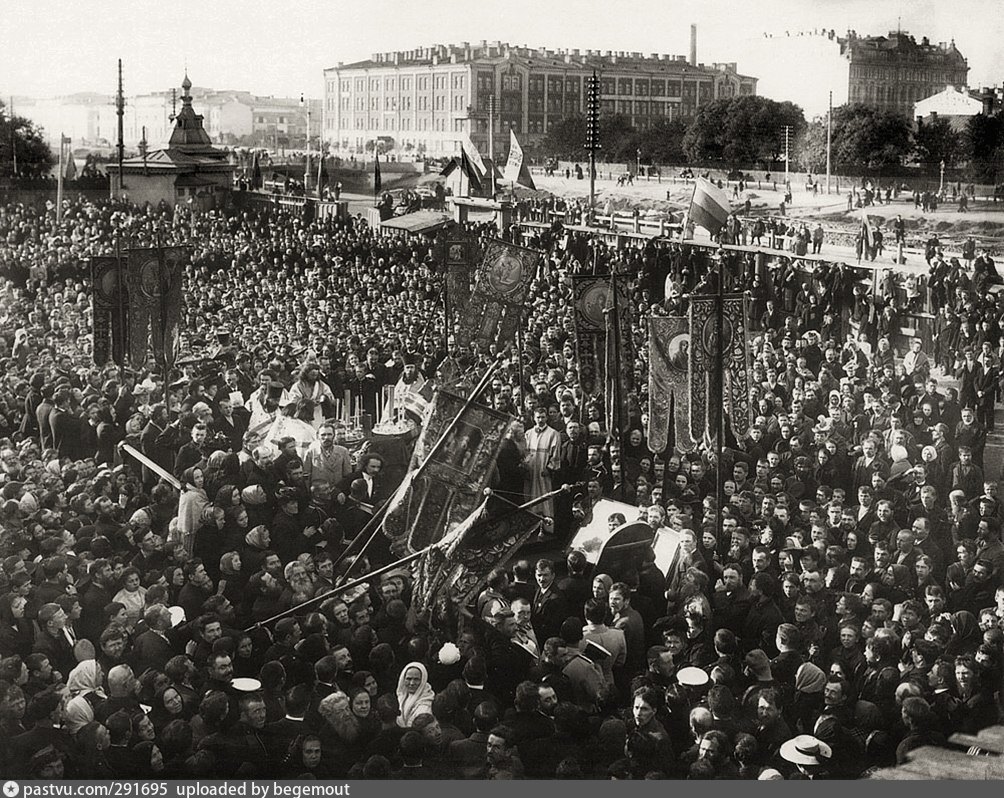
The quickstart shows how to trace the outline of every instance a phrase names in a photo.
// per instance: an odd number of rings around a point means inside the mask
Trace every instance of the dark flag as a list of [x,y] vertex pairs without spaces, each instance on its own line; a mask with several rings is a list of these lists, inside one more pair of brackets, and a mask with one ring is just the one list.
[[446,296],[449,309],[449,333],[453,330],[454,319],[463,317],[468,311],[471,295],[471,280],[474,269],[476,249],[476,240],[470,236],[458,224],[451,224],[443,234],[441,260],[445,267],[447,291]]
[[484,587],[492,571],[505,565],[536,530],[542,518],[528,510],[520,509],[492,494],[458,526],[438,541],[419,561],[412,596],[412,607],[419,613],[428,608],[444,609],[449,601],[461,607],[473,600]]
[[460,165],[462,172],[468,179],[470,188],[480,191],[481,187],[481,181],[480,176],[477,171],[472,165],[467,156],[466,150],[462,149]]
[[253,159],[250,184],[251,190],[260,189],[262,186],[262,174],[259,159],[259,155],[256,150],[254,154]]
[[125,294],[124,262],[113,256],[94,256],[89,259],[92,289],[93,342],[92,355],[95,365],[103,367],[110,359],[123,366],[127,346],[126,339],[127,326],[124,316],[127,302]]
[[328,183],[328,175],[326,167],[324,155],[321,153],[319,158],[319,162],[317,180],[317,193],[319,199]]
[[475,341],[486,347],[495,342],[502,348],[513,340],[522,315],[528,290],[537,272],[542,253],[497,239],[490,239],[485,246],[478,269],[476,285],[470,303],[469,312],[460,316],[457,331],[457,344],[465,348]]
[[379,152],[375,150],[374,171],[374,196],[380,193],[382,182],[379,160]]
[[417,552],[434,543],[468,516],[483,499],[483,491],[492,472],[504,435],[512,421],[511,416],[438,389],[414,451],[411,470],[389,504],[383,527],[395,551],[404,554]]

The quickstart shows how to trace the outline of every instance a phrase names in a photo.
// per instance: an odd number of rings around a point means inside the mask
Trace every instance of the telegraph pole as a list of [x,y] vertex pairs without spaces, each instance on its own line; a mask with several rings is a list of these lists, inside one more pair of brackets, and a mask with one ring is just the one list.
[[789,177],[789,163],[790,131],[790,126],[786,125],[784,127],[785,162],[785,181],[787,184]]
[[832,89],[829,93],[829,99],[827,119],[827,134],[826,157],[826,193],[829,194],[831,185],[831,158],[832,136],[832,121],[833,103],[832,105],[833,94]]
[[587,80],[587,98],[586,137],[585,148],[589,154],[589,223],[592,224],[595,217],[595,195],[596,151],[601,149],[599,130],[600,81],[595,70]]
[[58,163],[57,189],[56,212],[56,225],[60,224],[62,220],[62,209],[64,176],[64,160],[65,138],[61,130],[60,135],[60,139]]
[[124,159],[124,104],[122,60],[118,58],[118,90],[116,102],[118,122],[117,123],[118,130],[117,155],[118,163],[119,193],[124,189],[123,163]]
[[496,191],[495,172],[494,130],[494,119],[497,108],[496,96],[493,94],[488,97],[488,143],[490,163],[490,176],[491,196],[494,201]]

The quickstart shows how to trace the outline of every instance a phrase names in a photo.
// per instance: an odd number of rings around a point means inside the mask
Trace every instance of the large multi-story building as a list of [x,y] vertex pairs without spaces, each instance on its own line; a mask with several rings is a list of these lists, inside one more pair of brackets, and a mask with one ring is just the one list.
[[627,52],[533,49],[484,40],[478,45],[438,45],[412,50],[374,54],[370,59],[326,69],[322,136],[336,152],[361,154],[380,142],[402,154],[415,152],[438,156],[456,153],[465,133],[483,153],[488,151],[489,100],[494,97],[497,105],[494,142],[497,155],[507,150],[510,127],[530,148],[541,141],[551,126],[569,116],[583,114],[586,96],[586,79],[595,70],[601,79],[601,112],[626,116],[636,128],[645,129],[656,120],[691,117],[699,107],[719,98],[756,94],[756,79],[738,73],[735,63],[699,64],[696,58],[696,28],[692,28],[690,57]]
[[[204,128],[213,141],[220,144],[245,145],[300,149],[304,147],[307,128],[307,110],[297,98],[258,96],[246,91],[192,87],[191,96],[204,112]],[[61,132],[76,144],[114,144],[117,139],[117,114],[114,96],[89,93],[37,100],[19,99],[16,111],[39,125],[50,142],[57,142]],[[165,145],[174,131],[174,117],[180,105],[176,92],[165,91],[126,97],[123,125],[123,136],[126,146],[133,150],[144,137],[151,147]],[[315,142],[321,130],[321,99],[309,100],[311,139]]]
[[849,64],[848,87],[849,102],[876,106],[912,117],[915,103],[950,86],[961,88],[967,85],[969,68],[966,60],[956,47],[955,42],[932,44],[925,36],[919,43],[905,31],[891,31],[888,36],[861,37],[852,30],[842,44],[842,51]]
[[833,28],[762,33],[750,37],[743,46],[743,63],[759,77],[758,92],[775,100],[789,100],[800,105],[809,118],[825,115],[831,91],[834,107],[850,102],[871,105],[912,116],[914,103],[952,86],[960,89],[967,85],[967,61],[956,48],[954,41],[935,45],[925,38],[919,43],[905,31],[893,31],[887,36],[861,36],[852,30],[841,36]]

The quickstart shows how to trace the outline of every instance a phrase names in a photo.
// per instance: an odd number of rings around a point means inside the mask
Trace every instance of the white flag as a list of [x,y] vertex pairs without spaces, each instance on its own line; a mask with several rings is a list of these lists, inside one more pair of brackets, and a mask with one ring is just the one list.
[[477,148],[465,132],[461,139],[461,147],[471,165],[478,171],[478,176],[479,180],[487,174],[488,169],[481,156]]
[[536,188],[529,171],[525,163],[523,151],[514,132],[510,127],[510,149],[504,175],[506,180],[526,187],[535,190]]

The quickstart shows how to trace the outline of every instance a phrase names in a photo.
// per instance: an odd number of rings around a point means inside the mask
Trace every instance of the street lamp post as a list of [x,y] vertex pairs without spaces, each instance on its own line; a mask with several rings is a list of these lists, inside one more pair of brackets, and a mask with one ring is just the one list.
[[945,168],[946,164],[944,160],[940,160],[940,172],[939,191],[939,195],[943,194],[944,188],[944,180]]
[[305,96],[301,92],[300,101],[300,105],[301,109],[306,109],[306,155],[304,177],[304,195],[306,196],[309,191],[310,173],[311,169],[310,162],[310,148],[311,144],[310,125],[310,109],[309,100],[305,100]]

